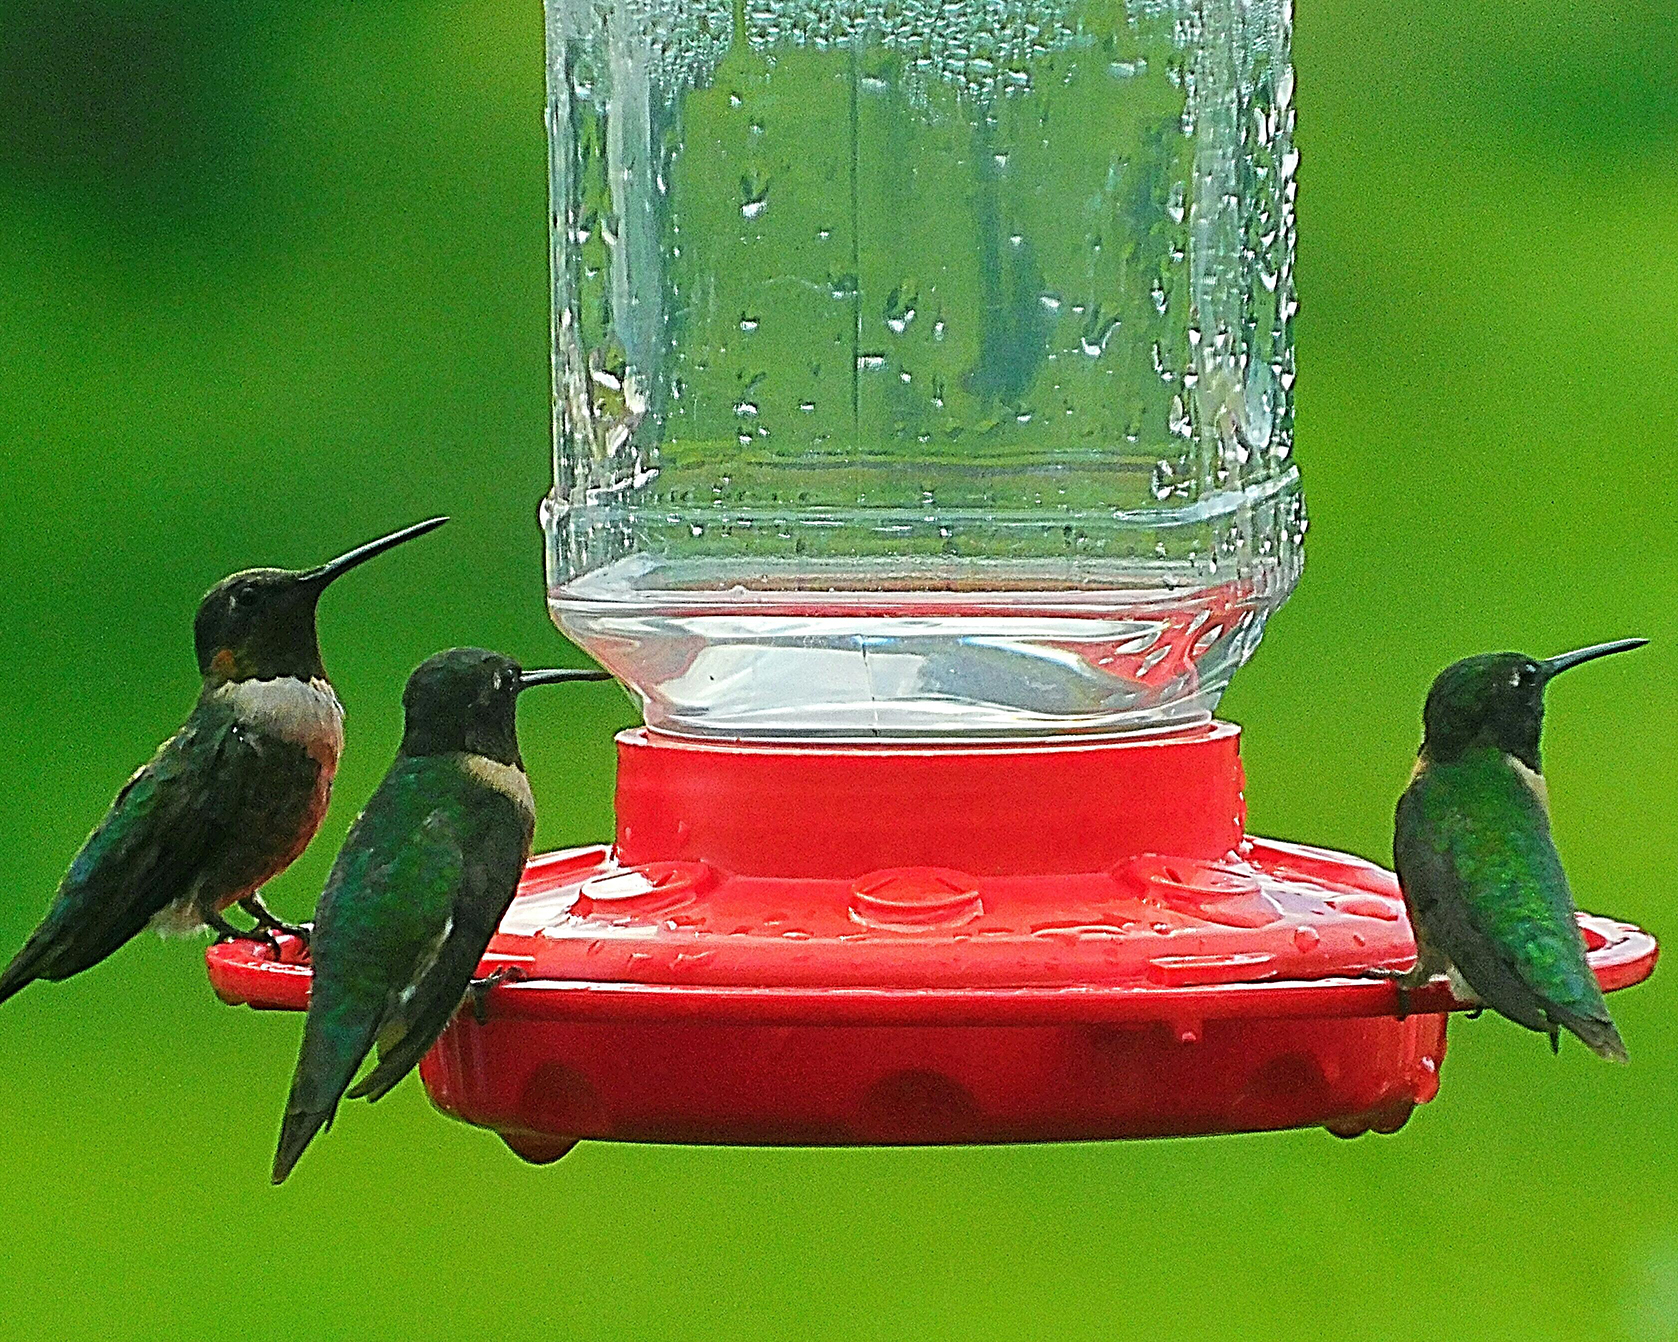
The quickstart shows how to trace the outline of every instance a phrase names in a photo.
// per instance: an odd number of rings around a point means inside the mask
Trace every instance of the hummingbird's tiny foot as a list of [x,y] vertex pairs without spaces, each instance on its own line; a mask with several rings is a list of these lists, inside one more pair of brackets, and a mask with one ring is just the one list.
[[263,944],[271,950],[275,960],[283,960],[282,947],[275,930],[260,924],[246,932],[239,932],[235,934],[238,938]]
[[294,938],[301,942],[305,948],[309,946],[313,930],[313,923],[292,924],[281,921],[276,921],[271,924],[258,924],[258,929],[264,932],[276,934],[283,934]]
[[217,913],[210,913],[203,918],[204,923],[215,935],[215,944],[221,944],[230,941],[244,939],[245,934],[228,922]]
[[522,978],[522,973],[512,966],[502,966],[489,974],[470,981],[467,988],[467,996],[470,1000],[474,1018],[480,1026],[488,1024],[488,994],[501,983]]
[[1482,1015],[1485,1009],[1484,1005],[1476,1006],[1466,1013],[1467,1019],[1472,1020],[1478,1020]]
[[1433,975],[1419,963],[1410,969],[1401,971],[1388,968],[1374,968],[1364,971],[1365,976],[1394,983],[1397,997],[1396,1019],[1405,1020],[1410,1013],[1411,994],[1413,990],[1426,984]]
[[284,934],[295,937],[307,947],[313,928],[313,923],[290,924],[274,915],[259,895],[253,894],[240,901],[240,906],[255,922],[254,938],[266,941],[275,947],[278,955],[278,944],[272,935],[257,936],[256,934]]
[[204,919],[205,924],[215,933],[215,944],[222,944],[233,941],[254,941],[264,943],[270,948],[276,961],[283,958],[280,944],[273,932],[260,926],[247,931],[242,930],[229,923],[218,914],[211,914]]

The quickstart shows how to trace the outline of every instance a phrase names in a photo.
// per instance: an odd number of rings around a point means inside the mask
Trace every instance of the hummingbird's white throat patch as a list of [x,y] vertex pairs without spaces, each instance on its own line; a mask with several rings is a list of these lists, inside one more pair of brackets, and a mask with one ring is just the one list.
[[344,746],[343,710],[329,682],[318,678],[307,681],[294,677],[280,677],[272,679],[230,682],[213,691],[216,698],[230,705],[239,724],[304,748],[319,764],[335,768]]
[[466,753],[460,756],[463,768],[467,774],[477,781],[507,796],[527,814],[533,816],[535,812],[534,801],[527,775],[518,766],[501,763],[480,754]]
[[1510,756],[1510,761],[1517,775],[1534,794],[1546,812],[1549,812],[1549,803],[1547,783],[1543,775],[1533,770],[1517,758]]

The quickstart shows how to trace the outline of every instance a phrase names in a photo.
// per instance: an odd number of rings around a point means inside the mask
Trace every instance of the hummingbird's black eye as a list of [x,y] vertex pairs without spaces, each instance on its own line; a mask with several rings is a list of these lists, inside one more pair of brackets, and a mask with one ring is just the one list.
[[512,689],[517,683],[517,673],[504,669],[496,673],[493,681],[494,689],[499,693],[505,693]]

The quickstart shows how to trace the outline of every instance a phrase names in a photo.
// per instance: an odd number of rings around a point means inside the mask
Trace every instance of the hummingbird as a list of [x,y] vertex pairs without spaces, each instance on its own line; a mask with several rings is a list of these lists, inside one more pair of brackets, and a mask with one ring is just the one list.
[[273,916],[261,899],[260,886],[290,865],[310,843],[324,816],[343,745],[343,711],[324,669],[317,639],[316,606],[327,586],[363,563],[448,521],[440,516],[370,542],[318,567],[301,571],[259,567],[233,574],[212,587],[198,606],[193,633],[202,689],[188,719],[127,782],[68,869],[45,916],[0,977],[0,1003],[37,979],[62,981],[104,960],[150,924],[163,933],[188,933],[207,926],[222,940],[244,935],[221,915],[236,902],[256,921],[255,935],[271,942],[278,931],[307,935]]
[[1647,640],[1631,639],[1596,645],[1542,661],[1517,653],[1484,654],[1457,662],[1438,675],[1424,708],[1424,738],[1411,782],[1396,807],[1394,857],[1417,945],[1417,962],[1409,972],[1382,972],[1399,983],[1401,1012],[1410,990],[1445,972],[1459,998],[1487,1006],[1528,1029],[1548,1035],[1554,1052],[1564,1027],[1603,1057],[1625,1062],[1627,1053],[1587,959],[1568,882],[1550,832],[1548,794],[1539,754],[1545,689],[1558,674],[1595,659],[1644,646]]
[[348,1097],[378,1100],[422,1059],[469,992],[477,998],[504,975],[473,976],[514,895],[532,846],[536,810],[517,741],[516,706],[521,692],[540,685],[611,678],[604,671],[568,669],[525,671],[512,659],[484,649],[464,648],[437,653],[415,669],[404,690],[405,731],[392,767],[352,827],[324,888],[311,947],[313,979],[300,1054],[288,1098],[272,1174],[274,1184],[283,1182],[319,1129],[329,1126],[357,1071],[376,1043],[380,1061]]

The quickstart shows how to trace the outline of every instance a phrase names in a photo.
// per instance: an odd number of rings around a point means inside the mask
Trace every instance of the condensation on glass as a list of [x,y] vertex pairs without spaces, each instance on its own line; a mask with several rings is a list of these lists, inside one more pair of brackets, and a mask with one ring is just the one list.
[[750,737],[973,737],[1128,731],[1203,721],[1298,578],[1305,515],[1292,450],[1295,148],[1289,0],[822,0],[548,0],[554,305],[555,487],[544,508],[551,607],[562,628],[642,695],[649,724],[678,732]]

